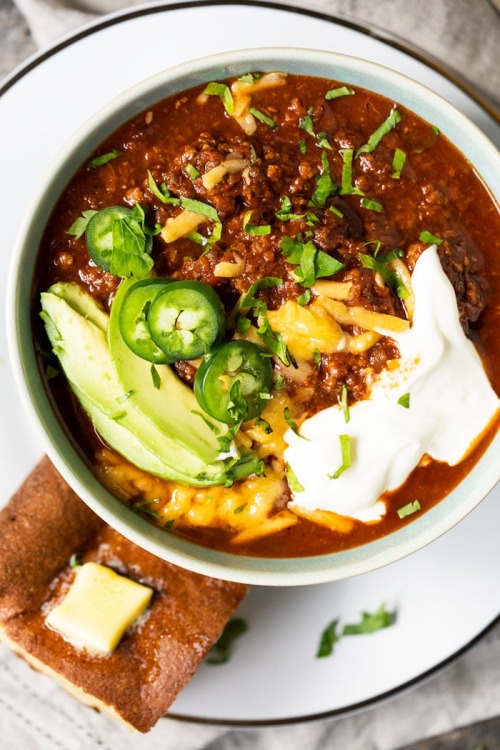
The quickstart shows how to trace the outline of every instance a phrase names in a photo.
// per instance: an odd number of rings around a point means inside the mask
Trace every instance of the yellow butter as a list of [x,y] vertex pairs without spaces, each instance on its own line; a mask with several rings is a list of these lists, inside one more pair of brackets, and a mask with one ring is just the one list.
[[69,640],[92,652],[108,654],[116,648],[124,633],[145,610],[152,596],[152,589],[119,575],[109,568],[90,561],[78,569],[75,580],[62,603],[51,610],[46,619],[47,624]]

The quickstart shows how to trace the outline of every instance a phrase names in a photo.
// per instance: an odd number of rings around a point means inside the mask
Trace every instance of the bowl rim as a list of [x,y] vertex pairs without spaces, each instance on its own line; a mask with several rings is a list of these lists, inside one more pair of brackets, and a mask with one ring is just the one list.
[[[107,523],[139,546],[161,558],[194,572],[240,583],[279,586],[302,585],[328,582],[366,573],[403,558],[432,542],[465,517],[492,489],[500,477],[500,432],[495,437],[482,457],[463,481],[434,507],[402,528],[373,542],[346,551],[299,558],[261,558],[216,551],[177,537],[151,524],[129,509],[98,481],[58,419],[42,383],[31,337],[31,312],[33,267],[39,240],[51,212],[64,186],[92,151],[121,124],[163,98],[202,83],[258,69],[301,72],[364,87],[377,92],[414,111],[433,124],[460,149],[472,164],[481,163],[480,176],[493,198],[500,202],[500,154],[488,137],[462,113],[440,95],[410,77],[376,63],[334,52],[290,47],[235,50],[195,59],[156,73],[124,91],[99,110],[76,131],[61,149],[41,179],[18,233],[10,265],[7,289],[7,332],[9,356],[17,386],[26,410],[40,436],[48,456],[62,476],[87,505]],[[33,241],[30,230],[36,225],[37,242]]]

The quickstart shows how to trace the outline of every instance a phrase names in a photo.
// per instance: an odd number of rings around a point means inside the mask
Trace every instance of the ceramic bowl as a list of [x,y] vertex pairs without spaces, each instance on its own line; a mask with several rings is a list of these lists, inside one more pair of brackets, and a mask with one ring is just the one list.
[[355,549],[325,555],[301,558],[275,559],[239,556],[207,549],[167,533],[155,527],[127,508],[99,483],[68,438],[52,407],[40,377],[33,344],[31,302],[35,258],[44,227],[62,190],[80,165],[107,136],[127,120],[163,98],[199,84],[255,70],[277,70],[329,78],[375,91],[409,108],[434,125],[455,144],[475,167],[494,196],[500,203],[500,157],[495,147],[477,127],[445,100],[420,84],[398,73],[370,62],[329,52],[297,49],[275,48],[234,51],[192,61],[162,72],[140,83],[113,100],[85,124],[63,148],[40,184],[37,194],[21,228],[13,259],[9,287],[8,308],[10,356],[19,387],[29,410],[41,432],[46,451],[61,474],[83,500],[109,524],[141,547],[160,557],[196,572],[229,580],[262,585],[299,585],[325,582],[365,573],[398,560],[431,542],[455,525],[483,499],[500,478],[500,433],[494,440],[480,461],[460,485],[436,506],[395,533]]

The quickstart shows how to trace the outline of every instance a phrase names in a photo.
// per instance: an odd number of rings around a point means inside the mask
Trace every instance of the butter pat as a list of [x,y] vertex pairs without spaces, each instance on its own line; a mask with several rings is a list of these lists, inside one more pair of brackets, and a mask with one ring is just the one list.
[[72,642],[76,643],[89,651],[101,654],[109,654],[115,649],[125,632],[145,610],[152,596],[152,589],[119,575],[109,568],[90,561],[78,569],[75,580],[64,600],[49,613],[46,620],[48,625]]

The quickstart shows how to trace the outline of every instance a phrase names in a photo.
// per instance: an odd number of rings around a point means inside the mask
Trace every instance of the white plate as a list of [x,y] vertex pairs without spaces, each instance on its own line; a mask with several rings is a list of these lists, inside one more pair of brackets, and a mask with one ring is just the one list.
[[[174,716],[204,721],[251,725],[339,715],[368,704],[411,684],[453,657],[480,636],[499,615],[497,570],[500,566],[500,491],[498,487],[467,519],[430,547],[392,566],[358,578],[327,585],[295,589],[253,589],[238,612],[248,621],[249,630],[236,644],[230,663],[217,667],[203,665],[172,708]],[[0,193],[1,197],[0,245],[5,269],[21,217],[27,209],[34,186],[61,145],[84,120],[116,94],[150,74],[193,57],[232,49],[259,46],[298,46],[334,50],[370,59],[414,77],[446,97],[476,122],[494,140],[500,144],[500,129],[472,92],[466,93],[443,73],[402,48],[400,43],[370,35],[342,20],[269,5],[208,5],[188,6],[145,6],[94,25],[27,63],[0,87]],[[0,332],[0,498],[10,496],[43,452],[21,408],[7,360],[4,325]],[[395,626],[370,636],[344,638],[331,658],[314,658],[321,631],[331,620],[339,618],[341,623],[357,621],[362,610],[373,611],[383,602],[398,612]],[[0,299],[5,297],[5,272],[0,275]]]

